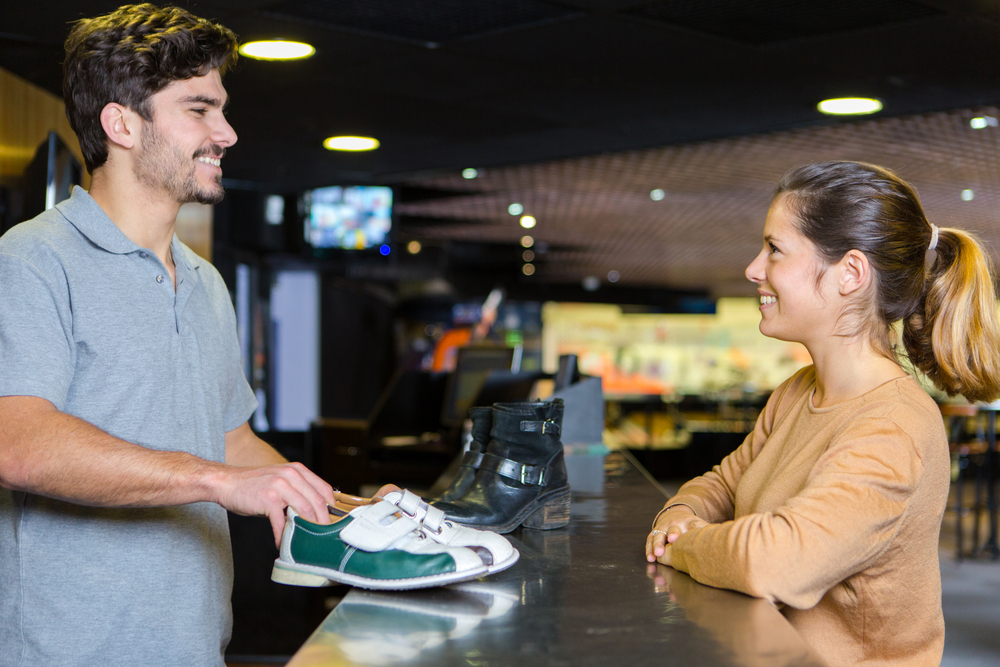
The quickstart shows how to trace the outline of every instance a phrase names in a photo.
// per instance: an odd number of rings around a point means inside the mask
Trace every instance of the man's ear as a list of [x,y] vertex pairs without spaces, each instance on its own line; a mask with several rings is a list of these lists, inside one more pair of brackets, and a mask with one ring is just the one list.
[[865,287],[871,279],[871,270],[867,255],[853,248],[837,263],[840,271],[839,288],[841,294],[845,296]]
[[108,103],[101,111],[100,118],[102,126],[107,136],[112,143],[123,148],[132,148],[137,142],[140,120],[137,114],[126,107],[116,103]]

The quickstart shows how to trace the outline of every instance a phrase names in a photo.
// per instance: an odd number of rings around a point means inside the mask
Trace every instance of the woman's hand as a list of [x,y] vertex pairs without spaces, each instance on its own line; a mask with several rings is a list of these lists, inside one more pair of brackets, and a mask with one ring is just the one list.
[[691,509],[686,506],[679,505],[659,515],[646,541],[646,557],[648,562],[652,563],[657,561],[665,565],[671,565],[670,546],[682,534],[694,528],[709,524],[705,521],[697,517]]

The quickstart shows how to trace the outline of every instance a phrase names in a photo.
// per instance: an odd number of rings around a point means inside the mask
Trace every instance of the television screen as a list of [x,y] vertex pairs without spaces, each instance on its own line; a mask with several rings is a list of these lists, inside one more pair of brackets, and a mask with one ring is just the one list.
[[363,249],[377,247],[388,241],[391,227],[392,191],[391,187],[375,186],[331,186],[312,190],[304,194],[305,224],[305,237],[307,242],[315,248]]

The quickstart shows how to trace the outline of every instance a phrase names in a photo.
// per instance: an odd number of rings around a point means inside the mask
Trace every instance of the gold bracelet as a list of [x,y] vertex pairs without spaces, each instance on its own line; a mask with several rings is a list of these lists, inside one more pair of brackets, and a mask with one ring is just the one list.
[[678,507],[687,507],[691,512],[697,516],[697,514],[691,506],[684,503],[674,503],[669,505],[668,505],[661,509],[654,518],[652,523],[652,527],[655,528],[656,522],[661,514],[673,508]]

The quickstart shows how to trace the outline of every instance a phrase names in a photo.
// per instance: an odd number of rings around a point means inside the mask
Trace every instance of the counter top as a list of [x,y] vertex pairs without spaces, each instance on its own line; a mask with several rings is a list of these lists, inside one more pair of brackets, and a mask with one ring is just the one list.
[[772,604],[737,593],[703,586],[671,568],[646,563],[642,550],[651,518],[665,501],[662,489],[633,462],[621,453],[591,453],[567,456],[573,489],[572,520],[567,528],[545,531],[519,529],[508,536],[521,553],[520,562],[505,572],[464,584],[398,593],[372,592],[352,588],[290,661],[288,667],[317,667],[321,665],[458,665],[478,667],[493,665],[668,665],[766,667],[814,667],[824,664]]

